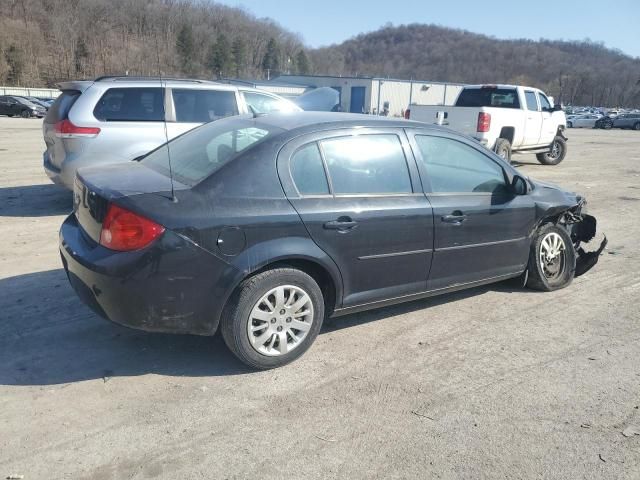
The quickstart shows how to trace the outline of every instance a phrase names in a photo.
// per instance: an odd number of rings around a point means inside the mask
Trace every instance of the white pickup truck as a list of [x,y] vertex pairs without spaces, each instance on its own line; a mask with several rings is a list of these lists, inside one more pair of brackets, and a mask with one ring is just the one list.
[[541,91],[535,88],[509,85],[470,85],[463,88],[453,106],[410,105],[405,114],[406,118],[423,122],[443,125],[473,137],[505,159],[510,160],[512,152],[527,153],[535,153],[539,162],[546,165],[556,165],[564,159],[567,149],[565,133],[566,117],[560,106],[554,106],[553,99],[548,97]]

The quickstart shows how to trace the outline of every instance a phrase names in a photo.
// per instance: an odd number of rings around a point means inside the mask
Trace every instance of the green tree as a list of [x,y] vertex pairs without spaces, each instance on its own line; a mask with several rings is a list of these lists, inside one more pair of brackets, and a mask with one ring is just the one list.
[[194,69],[195,63],[193,30],[190,24],[184,24],[177,35],[176,48],[180,61],[182,72],[187,73],[192,73]]
[[228,40],[224,34],[219,34],[216,41],[212,46],[210,50],[209,61],[209,66],[215,75],[219,78],[229,75],[231,75],[234,69],[234,59],[231,47]]
[[266,52],[263,58],[262,65],[263,70],[265,70],[265,74],[269,77],[275,72],[279,70],[280,64],[279,57],[280,59],[280,50],[275,38],[271,37],[268,42]]
[[239,37],[234,40],[232,47],[232,51],[234,60],[235,68],[235,76],[240,79],[245,73],[246,69],[247,57],[247,50],[245,42]]
[[13,44],[11,44],[5,53],[5,59],[9,67],[9,70],[7,78],[9,83],[14,85],[18,85],[22,78],[24,71],[24,55],[20,47]]
[[304,50],[300,50],[296,56],[295,63],[296,61],[296,69],[298,74],[306,75],[306,74],[310,73],[310,65],[309,60]]

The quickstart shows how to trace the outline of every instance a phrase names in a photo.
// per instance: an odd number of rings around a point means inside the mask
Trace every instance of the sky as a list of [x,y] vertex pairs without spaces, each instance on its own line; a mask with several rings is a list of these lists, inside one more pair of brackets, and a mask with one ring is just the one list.
[[546,0],[524,1],[520,0],[502,1],[480,0],[322,0],[214,0],[219,3],[242,8],[258,17],[270,17],[287,29],[300,34],[307,46],[316,47],[339,43],[358,34],[375,30],[389,22],[395,25],[411,23],[432,23],[506,39],[516,38],[566,40],[581,40],[588,39],[604,43],[608,47],[618,49],[631,56],[640,57],[640,0]]

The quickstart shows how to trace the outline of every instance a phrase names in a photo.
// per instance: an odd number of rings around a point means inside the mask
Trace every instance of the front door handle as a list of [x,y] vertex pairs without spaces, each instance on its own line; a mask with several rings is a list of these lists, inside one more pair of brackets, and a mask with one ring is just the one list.
[[326,229],[333,230],[345,231],[353,229],[357,226],[358,222],[354,221],[349,217],[342,216],[338,218],[338,219],[324,223],[323,227]]
[[464,214],[460,211],[455,211],[449,215],[445,215],[441,217],[441,221],[447,223],[456,224],[454,225],[459,225],[467,219],[467,215]]

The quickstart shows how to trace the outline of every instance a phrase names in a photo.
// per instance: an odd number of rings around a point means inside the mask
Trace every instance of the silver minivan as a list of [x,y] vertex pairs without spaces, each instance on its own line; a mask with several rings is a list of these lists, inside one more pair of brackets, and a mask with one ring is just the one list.
[[46,149],[43,155],[44,170],[53,182],[72,190],[76,171],[81,167],[100,164],[127,162],[144,155],[167,141],[204,123],[239,114],[301,111],[299,107],[290,101],[271,93],[260,90],[201,80],[118,77],[102,77],[92,81],[73,81],[60,83],[61,94],[49,110],[43,123],[43,132]]

